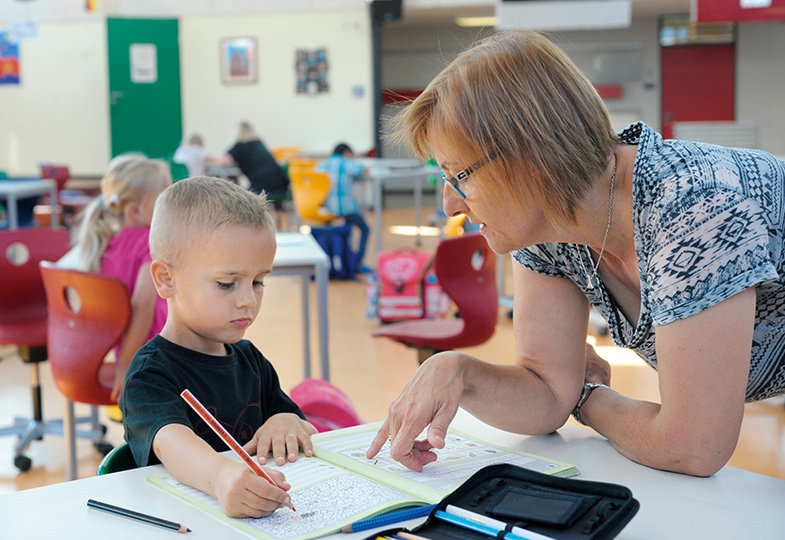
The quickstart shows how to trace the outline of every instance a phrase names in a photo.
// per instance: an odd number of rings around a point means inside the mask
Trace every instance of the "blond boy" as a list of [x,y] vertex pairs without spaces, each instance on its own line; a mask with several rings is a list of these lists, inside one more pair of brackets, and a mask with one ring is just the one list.
[[262,517],[291,502],[283,473],[269,470],[278,487],[255,475],[245,464],[218,453],[228,449],[179,396],[187,387],[251,454],[255,453],[263,464],[270,451],[278,464],[296,460],[301,448],[307,456],[313,453],[310,435],[316,432],[293,401],[281,390],[275,369],[243,335],[258,314],[263,297],[263,279],[271,272],[276,246],[273,223],[264,198],[219,178],[197,177],[178,182],[164,191],[156,202],[150,231],[151,269],[157,293],[168,301],[168,317],[162,332],[138,351],[129,369],[121,402],[127,440],[139,466],[161,462],[177,480],[217,497],[225,513],[232,517]]

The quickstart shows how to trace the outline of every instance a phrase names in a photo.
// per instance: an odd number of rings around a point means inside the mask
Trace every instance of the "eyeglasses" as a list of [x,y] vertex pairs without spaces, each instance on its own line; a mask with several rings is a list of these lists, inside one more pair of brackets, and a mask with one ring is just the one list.
[[452,185],[458,193],[461,199],[466,199],[466,196],[460,188],[459,183],[464,181],[472,174],[478,170],[484,165],[494,158],[491,156],[483,159],[462,170],[452,177],[447,177],[443,171],[442,176],[445,182]]

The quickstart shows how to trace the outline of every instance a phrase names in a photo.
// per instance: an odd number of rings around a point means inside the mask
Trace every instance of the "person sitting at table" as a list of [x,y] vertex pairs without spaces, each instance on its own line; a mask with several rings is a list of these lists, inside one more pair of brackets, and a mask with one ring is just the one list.
[[[157,295],[150,272],[151,259],[148,241],[154,203],[158,195],[172,183],[169,166],[164,162],[134,155],[113,160],[101,183],[101,194],[86,207],[79,231],[78,243],[73,250],[79,260],[75,266],[82,270],[117,277],[125,283],[129,291],[132,308],[132,316],[127,330],[115,348],[117,366],[111,395],[114,400],[119,400],[126,372],[133,356],[140,347],[163,328],[167,313],[166,302]],[[120,421],[117,411],[110,409],[110,418]],[[58,266],[69,266],[66,257]]]
[[194,133],[189,136],[176,150],[172,158],[173,162],[186,165],[189,177],[201,176],[205,176],[205,166],[207,162],[212,161],[212,158],[206,152],[201,135]]
[[228,447],[179,395],[187,388],[249,453],[255,453],[262,464],[270,452],[279,465],[296,460],[301,447],[307,457],[314,453],[310,437],[316,431],[296,404],[282,390],[274,367],[243,334],[260,312],[265,277],[271,272],[276,248],[274,225],[263,194],[258,196],[232,183],[206,176],[180,180],[165,191],[157,200],[150,231],[151,271],[157,292],[168,302],[168,317],[163,330],[136,353],[129,370],[120,404],[124,418],[125,438],[139,467],[161,462],[178,481],[216,497],[225,513],[231,517],[262,517],[291,502],[283,473],[268,470],[278,487],[257,476],[246,464],[219,453]]
[[365,253],[370,230],[360,211],[360,207],[353,193],[353,184],[355,179],[360,177],[365,173],[366,169],[362,163],[354,161],[355,155],[350,146],[345,143],[339,143],[332,152],[331,156],[317,165],[315,169],[327,172],[330,177],[330,191],[325,201],[324,205],[330,213],[344,218],[345,222],[355,226],[360,232],[358,247],[355,251],[356,255],[355,272],[360,272],[363,268],[362,262]]
[[281,210],[283,200],[287,197],[289,182],[283,170],[256,133],[249,122],[245,121],[239,123],[236,141],[224,157],[221,164],[226,166],[235,165],[248,179],[251,185],[250,189],[255,193],[265,192],[269,200],[277,210]]
[[[398,131],[424,159],[432,152],[445,174],[444,207],[447,215],[467,214],[496,253],[513,253],[515,365],[489,364],[462,352],[440,352],[422,364],[389,408],[389,414],[366,454],[372,458],[390,437],[392,457],[417,471],[437,457],[431,449],[443,447],[446,430],[460,406],[492,426],[523,434],[547,434],[561,427],[571,416],[600,433],[624,456],[650,467],[699,476],[711,476],[724,466],[735,449],[746,403],[785,393],[785,189],[785,163],[764,151],[736,149],[664,138],[640,121],[615,134],[604,103],[592,85],[561,50],[538,32],[502,32],[461,53],[399,116]],[[585,340],[592,305],[606,318],[615,344],[633,350],[658,371],[660,403],[623,396],[611,387],[611,367]],[[426,438],[417,437],[428,426]]]

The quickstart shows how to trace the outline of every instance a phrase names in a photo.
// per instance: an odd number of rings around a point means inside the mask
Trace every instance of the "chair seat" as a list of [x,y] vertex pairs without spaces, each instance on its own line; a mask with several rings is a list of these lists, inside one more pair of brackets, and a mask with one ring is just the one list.
[[441,319],[439,320],[416,320],[397,323],[381,328],[373,333],[373,337],[386,337],[409,346],[446,350],[456,348],[478,345],[472,337],[462,335],[464,324],[463,319]]

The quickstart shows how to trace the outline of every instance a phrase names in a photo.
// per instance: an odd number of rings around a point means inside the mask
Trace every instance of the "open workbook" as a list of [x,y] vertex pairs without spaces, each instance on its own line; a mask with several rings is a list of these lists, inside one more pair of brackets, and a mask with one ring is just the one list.
[[374,459],[367,459],[364,454],[382,423],[375,423],[313,435],[315,454],[312,458],[301,457],[295,462],[282,466],[264,465],[282,470],[291,486],[289,493],[298,512],[283,507],[266,518],[236,519],[227,517],[220,508],[216,499],[200,491],[181,484],[169,476],[150,476],[149,481],[222,521],[256,538],[271,540],[304,540],[336,532],[344,525],[394,509],[438,502],[469,478],[473,473],[486,466],[499,463],[508,463],[555,476],[565,477],[579,474],[573,466],[490,444],[450,428],[444,449],[435,450],[439,459],[425,467],[422,472],[412,471],[391,459],[388,442]]

